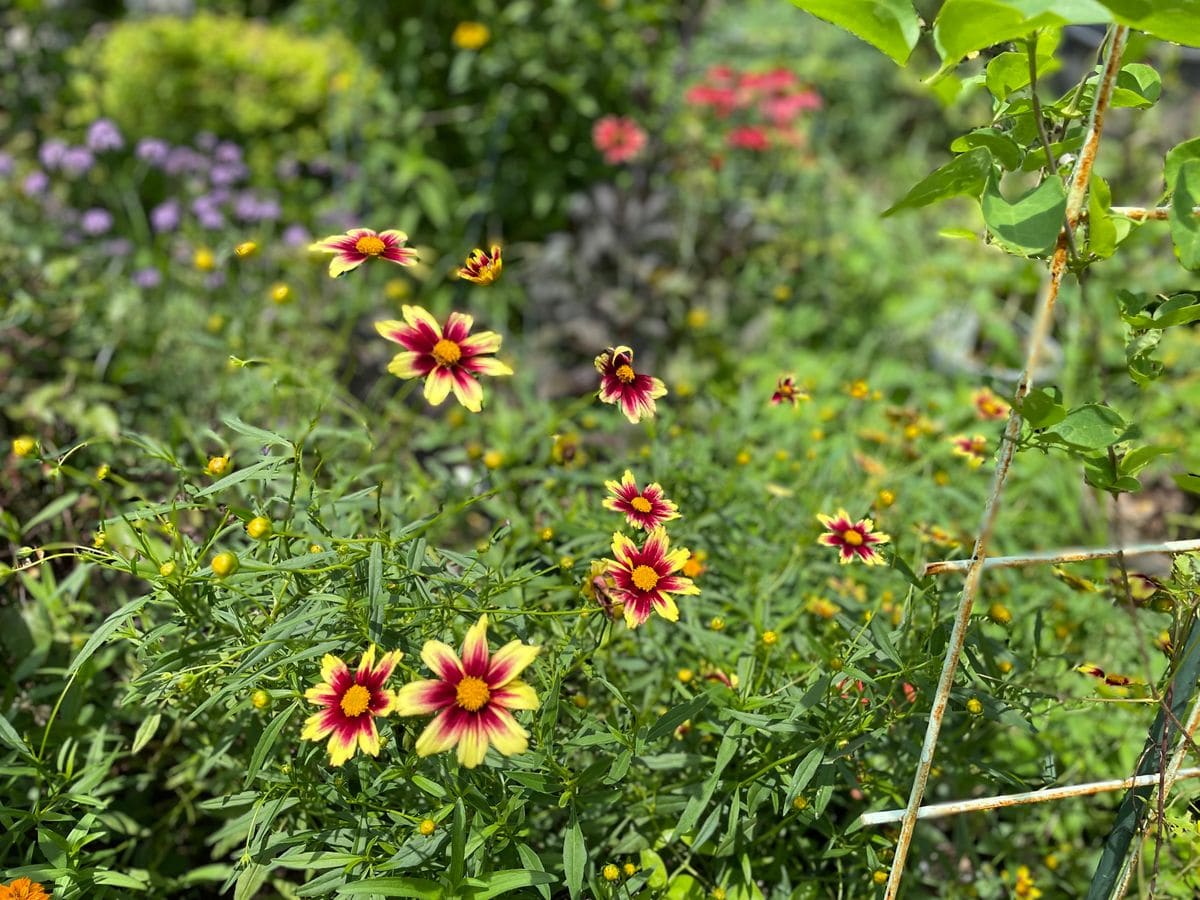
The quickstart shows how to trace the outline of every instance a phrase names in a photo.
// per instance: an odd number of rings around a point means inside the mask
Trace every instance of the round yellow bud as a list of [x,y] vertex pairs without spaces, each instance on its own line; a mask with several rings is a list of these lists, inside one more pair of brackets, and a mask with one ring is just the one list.
[[1002,660],[997,663],[997,667],[1001,674],[1008,674],[1012,671],[1014,667],[1012,662],[1008,660]]
[[275,284],[270,289],[269,294],[271,301],[278,305],[282,305],[290,302],[293,298],[292,292],[290,286],[285,283],[280,282]]
[[254,540],[261,540],[270,536],[272,531],[272,523],[267,517],[259,516],[250,520],[246,525],[247,534]]
[[483,23],[476,21],[462,21],[456,25],[451,37],[452,43],[459,49],[471,51],[479,50],[489,42],[491,33],[489,27]]
[[720,887],[714,887],[710,892],[710,897],[714,900],[726,900],[726,892],[724,888]]
[[628,862],[623,865],[622,870],[626,877],[632,877],[638,870],[636,865],[630,862]]
[[271,699],[270,695],[265,690],[257,690],[252,693],[251,702],[254,707],[259,710],[265,709],[270,705]]
[[230,464],[230,459],[228,454],[225,455],[210,457],[206,464],[204,471],[207,475],[214,476],[220,476],[224,474],[229,470]]
[[708,310],[700,307],[689,309],[686,319],[688,327],[697,330],[704,329],[709,323],[711,317]]
[[764,645],[771,646],[778,642],[778,636],[776,632],[772,630],[762,632],[761,639]]
[[805,796],[797,796],[792,803],[793,807],[798,811],[802,811],[808,808],[809,802]]
[[895,492],[889,489],[881,489],[877,495],[878,504],[882,507],[889,507],[894,504],[896,497]]
[[935,483],[939,486],[947,486],[950,482],[950,477],[948,473],[943,470],[936,471],[933,476]]
[[425,818],[419,823],[418,830],[421,835],[426,836],[432,835],[436,829],[436,825],[435,821],[429,818]]
[[886,884],[888,880],[888,872],[884,870],[875,870],[872,875],[872,880],[875,885],[881,886]]
[[775,287],[773,291],[773,297],[778,302],[784,302],[792,297],[792,288],[786,284],[780,284]]
[[219,577],[223,578],[233,574],[238,570],[240,562],[236,554],[226,551],[218,554],[213,558],[210,564],[213,572]]
[[318,553],[323,552],[323,546],[318,543],[311,543],[308,548],[309,553]]
[[98,531],[94,533],[92,544],[93,547],[99,549],[105,546],[107,539],[105,532],[101,531]]
[[582,709],[587,708],[589,704],[589,700],[587,696],[581,693],[576,693],[571,697],[571,701],[577,708]]
[[238,244],[234,250],[237,257],[242,258],[246,258],[255,254],[258,249],[257,243],[253,241],[247,241]]
[[738,465],[748,465],[752,460],[752,455],[747,451],[742,449],[735,458]]
[[193,264],[195,268],[201,271],[212,271],[216,265],[216,260],[212,251],[206,248],[199,248],[194,252],[193,259]]
[[686,684],[692,681],[694,677],[693,671],[687,668],[680,668],[677,673],[677,677],[680,682]]
[[1013,617],[1011,612],[1003,603],[997,602],[990,605],[986,616],[993,622],[999,625],[1005,626],[1011,623]]
[[18,457],[26,457],[31,455],[37,450],[37,441],[32,437],[28,435],[21,435],[11,441],[11,448],[14,455]]
[[610,863],[605,865],[602,870],[602,874],[605,880],[609,882],[615,882],[619,880],[620,876],[620,869],[614,864]]
[[825,436],[826,436],[824,430],[819,428],[815,428],[810,431],[810,439],[815,442],[824,440]]
[[159,573],[163,578],[172,576],[176,569],[176,563],[173,561],[166,561],[159,568]]
[[574,567],[575,561],[573,557],[569,556],[562,556],[559,561],[559,567],[565,570],[568,570]]
[[1055,854],[1051,853],[1044,858],[1044,864],[1046,868],[1052,871],[1056,870],[1060,863],[1059,857]]
[[780,462],[786,462],[789,458],[788,450],[780,448],[775,451],[774,456],[775,459]]
[[482,461],[487,468],[493,470],[498,469],[503,463],[503,456],[501,452],[496,450],[489,450],[483,454]]
[[967,701],[966,708],[969,713],[974,716],[980,716],[983,712],[983,704],[976,698],[972,698]]
[[407,298],[411,293],[411,288],[409,284],[406,280],[397,278],[389,280],[384,287],[385,296],[390,300],[402,300]]
[[721,617],[718,616],[711,619],[709,625],[710,630],[721,631],[725,628],[725,620]]
[[839,657],[835,657],[829,661],[829,668],[833,671],[841,671],[844,666],[844,661]]
[[96,479],[102,481],[107,478],[111,471],[109,464],[104,463],[96,468],[95,475]]
[[539,537],[541,541],[546,542],[551,541],[554,536],[554,530],[550,527],[544,527],[539,533]]

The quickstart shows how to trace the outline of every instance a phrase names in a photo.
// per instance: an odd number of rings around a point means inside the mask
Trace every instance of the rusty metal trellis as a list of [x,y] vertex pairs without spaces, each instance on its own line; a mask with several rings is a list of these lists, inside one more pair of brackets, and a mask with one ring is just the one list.
[[[1128,27],[1118,26],[1111,31],[1083,142],[1069,180],[1064,227],[1059,235],[1028,340],[1026,361],[1015,391],[1015,400],[1000,445],[991,493],[985,507],[971,558],[963,562],[930,564],[925,574],[964,572],[965,579],[907,806],[903,809],[870,814],[861,818],[864,825],[898,820],[902,822],[885,891],[885,900],[897,898],[917,819],[1028,802],[1038,802],[1140,785],[1145,778],[1160,782],[1164,796],[1177,779],[1200,776],[1200,769],[1180,770],[1182,759],[1200,722],[1200,696],[1194,704],[1165,771],[1127,779],[991,798],[972,806],[970,802],[938,806],[921,807],[958,662],[984,569],[1118,556],[1124,553],[1183,552],[1199,548],[1200,541],[1131,547],[1073,550],[988,559],[987,552],[1021,428],[1020,403],[1029,394],[1043,345],[1051,329],[1054,309],[1073,245],[1072,233],[1084,215],[1091,173],[1128,33]],[[1139,844],[1127,856],[1115,897],[1121,897],[1127,888]],[[1157,219],[1157,212],[1120,208],[1120,213]]]

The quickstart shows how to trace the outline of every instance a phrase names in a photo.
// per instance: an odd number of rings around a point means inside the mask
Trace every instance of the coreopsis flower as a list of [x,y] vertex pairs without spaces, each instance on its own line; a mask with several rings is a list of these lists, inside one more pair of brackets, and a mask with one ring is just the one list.
[[664,527],[660,526],[651,531],[640,549],[634,542],[619,532],[613,535],[612,549],[615,559],[607,560],[607,572],[616,583],[612,594],[624,604],[624,618],[629,628],[636,628],[647,620],[652,610],[668,621],[678,621],[678,609],[670,594],[693,595],[701,593],[691,579],[674,574],[684,566],[690,554],[685,548],[669,552],[669,539]]
[[416,251],[406,246],[407,236],[403,231],[393,230],[378,232],[365,228],[353,228],[342,234],[332,235],[310,245],[309,252],[325,252],[335,254],[329,265],[330,277],[337,277],[356,268],[368,259],[379,258],[404,266],[413,266],[417,261]]
[[808,395],[804,390],[796,387],[793,375],[779,377],[776,389],[770,400],[772,405],[778,405],[787,402],[796,407],[799,401],[809,399]]
[[961,434],[950,438],[954,454],[965,458],[971,467],[977,468],[985,461],[987,454],[987,438],[981,435],[976,435],[969,437]]
[[1028,867],[1023,865],[1017,867],[1016,874],[1016,881],[1014,887],[1014,896],[1020,900],[1036,900],[1042,896],[1042,892],[1035,885]]
[[376,665],[375,658],[376,648],[373,644],[363,655],[353,674],[340,658],[327,653],[322,660],[321,675],[323,683],[305,691],[306,700],[324,707],[323,711],[315,714],[308,719],[301,734],[302,739],[316,741],[329,737],[327,748],[332,766],[340,767],[359,749],[372,756],[377,756],[380,749],[379,737],[374,720],[376,716],[389,716],[396,708],[397,694],[384,686],[403,654],[399,651],[385,653]]
[[868,565],[882,564],[884,560],[874,545],[890,542],[890,535],[875,531],[873,522],[869,517],[854,522],[844,509],[839,509],[834,517],[818,514],[817,518],[828,531],[817,539],[819,544],[839,548],[839,563],[844,564],[859,560]]
[[457,270],[458,278],[482,285],[490,285],[499,279],[503,268],[501,247],[493,244],[489,252],[479,248],[473,249],[462,267]]
[[603,155],[605,162],[615,165],[635,159],[641,152],[647,141],[646,132],[631,118],[609,115],[601,118],[594,124],[592,133],[594,145]]
[[624,602],[613,595],[616,585],[615,579],[608,573],[608,560],[592,560],[588,574],[580,586],[580,593],[584,598],[599,605],[607,618],[614,620],[623,616]]
[[18,878],[5,885],[0,885],[0,900],[51,900],[40,883],[36,883],[27,878]]
[[483,761],[489,744],[505,755],[525,752],[529,736],[512,715],[511,710],[538,708],[539,701],[533,688],[516,677],[538,656],[541,649],[514,639],[492,656],[487,641],[487,616],[483,615],[468,631],[459,657],[447,644],[434,640],[426,641],[420,657],[437,678],[409,683],[397,694],[397,711],[404,716],[438,713],[417,739],[415,749],[421,757],[457,748],[457,758],[466,768],[473,768]]
[[499,350],[502,338],[494,332],[481,332],[471,336],[472,316],[452,311],[443,327],[422,307],[404,305],[401,310],[405,321],[388,320],[375,323],[376,330],[384,338],[400,344],[405,350],[394,357],[387,370],[400,378],[425,378],[424,396],[433,405],[440,405],[451,391],[463,406],[473,412],[480,412],[484,393],[476,375],[512,375],[512,369],[498,360],[487,356]]
[[979,418],[990,421],[1007,419],[1011,409],[1009,404],[998,396],[988,387],[983,387],[973,392],[971,396],[972,403]]
[[640,490],[631,471],[626,469],[620,482],[609,480],[604,483],[611,496],[601,503],[604,508],[625,514],[629,526],[649,531],[680,516],[676,504],[665,497],[663,490],[659,484],[653,483]]
[[656,409],[655,400],[665,395],[668,390],[660,379],[635,371],[633,367],[633,350],[626,346],[619,346],[608,350],[596,357],[594,364],[601,377],[599,396],[602,402],[618,404],[628,420],[635,424],[643,417],[653,417]]

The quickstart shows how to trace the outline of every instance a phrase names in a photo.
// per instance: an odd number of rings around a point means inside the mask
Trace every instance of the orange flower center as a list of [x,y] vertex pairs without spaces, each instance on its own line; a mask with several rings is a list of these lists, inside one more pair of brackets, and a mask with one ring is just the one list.
[[626,384],[632,383],[636,376],[634,371],[630,365],[626,364],[617,367],[615,374],[620,381]]
[[340,700],[340,707],[344,714],[351,717],[358,716],[367,710],[371,697],[370,691],[364,686],[356,684],[349,688]]
[[355,246],[356,251],[372,257],[377,257],[387,248],[384,242],[380,237],[373,235],[365,235],[357,239]]
[[659,576],[655,570],[649,566],[645,565],[639,565],[632,571],[632,581],[637,588],[643,591],[649,591],[655,588],[659,580]]
[[444,367],[452,365],[460,360],[462,355],[461,348],[456,342],[443,338],[432,349],[431,354],[439,365]]
[[479,710],[490,699],[490,691],[487,684],[482,679],[471,676],[466,676],[458,683],[456,691],[456,699],[459,706],[471,712]]
[[639,495],[630,501],[630,505],[637,511],[643,513],[647,513],[653,509],[651,502],[644,497]]
[[842,538],[845,544],[852,546],[858,546],[863,544],[863,536],[856,530],[850,529],[842,532]]

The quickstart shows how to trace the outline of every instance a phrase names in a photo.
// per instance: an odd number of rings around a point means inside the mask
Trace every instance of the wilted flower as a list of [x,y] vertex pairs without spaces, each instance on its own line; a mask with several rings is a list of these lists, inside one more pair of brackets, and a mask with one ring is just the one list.
[[964,456],[972,467],[979,467],[987,457],[987,438],[981,435],[970,437],[963,435],[959,435],[949,438],[953,446],[954,455]]
[[405,352],[398,353],[388,366],[388,371],[400,378],[425,378],[424,396],[433,405],[439,405],[451,391],[462,405],[472,412],[480,411],[484,393],[476,375],[512,375],[512,369],[495,358],[485,356],[499,351],[502,337],[494,332],[481,332],[471,337],[472,316],[452,311],[443,327],[422,307],[404,305],[402,311],[405,321],[387,320],[374,323],[381,336],[405,347]]
[[86,137],[86,145],[91,151],[98,152],[121,149],[124,145],[124,141],[118,128],[111,120],[103,118],[95,121],[89,126]]
[[984,387],[973,392],[971,396],[972,403],[978,416],[984,420],[999,420],[1007,418],[1011,409],[1010,405],[992,392],[990,388]]
[[489,42],[491,32],[487,25],[476,21],[464,21],[457,24],[452,34],[451,39],[454,46],[464,50],[479,50]]
[[641,548],[619,532],[613,535],[612,549],[615,559],[607,560],[607,573],[613,577],[615,584],[613,595],[624,604],[624,615],[627,626],[634,629],[645,622],[652,610],[669,621],[678,621],[678,608],[669,594],[692,595],[699,594],[700,590],[690,579],[674,574],[683,567],[689,556],[688,550],[682,548],[669,553],[669,539],[665,529],[660,526],[650,532]]
[[324,711],[313,715],[306,722],[300,738],[319,742],[329,735],[327,748],[332,766],[341,766],[359,749],[371,756],[378,756],[380,745],[374,717],[390,715],[397,707],[397,694],[384,686],[402,655],[400,651],[385,653],[376,665],[375,660],[375,646],[371,645],[363,655],[356,671],[352,675],[344,661],[328,653],[323,657],[321,671],[322,683],[305,691],[306,700],[324,707]]
[[818,544],[839,548],[839,563],[846,564],[858,559],[868,565],[882,564],[884,560],[873,545],[890,542],[890,537],[883,533],[874,531],[873,521],[869,518],[853,521],[844,509],[839,509],[834,517],[818,514],[817,518],[828,532],[819,536]]
[[487,642],[487,616],[483,615],[468,631],[459,656],[445,643],[433,640],[425,642],[421,655],[422,660],[438,678],[408,683],[398,693],[396,703],[398,714],[404,716],[438,713],[417,739],[415,750],[422,757],[456,748],[458,761],[467,768],[473,768],[482,762],[490,744],[505,756],[524,752],[528,745],[528,735],[511,714],[510,710],[537,709],[539,702],[534,689],[516,677],[538,656],[541,648],[514,639],[492,655]]
[[808,394],[802,389],[796,387],[793,375],[781,376],[778,380],[776,389],[770,400],[772,406],[787,402],[796,407],[799,401],[809,399]]
[[602,154],[606,162],[615,165],[635,159],[642,151],[647,141],[646,132],[631,118],[609,115],[601,118],[594,124],[592,133],[594,145]]
[[500,276],[502,269],[501,247],[497,245],[491,245],[490,253],[478,248],[471,251],[463,266],[457,270],[458,278],[482,285],[489,285],[496,281]]
[[593,560],[588,574],[581,585],[580,592],[585,598],[600,605],[605,615],[610,619],[615,619],[623,616],[624,604],[614,593],[616,586],[615,580],[608,571],[608,562],[604,560]]
[[632,423],[636,423],[643,417],[653,417],[656,408],[655,399],[663,396],[668,392],[661,379],[636,372],[633,368],[633,350],[626,346],[619,346],[608,350],[596,357],[594,364],[601,377],[599,396],[603,402],[618,404],[626,417]]
[[611,496],[601,503],[604,508],[624,514],[630,526],[650,531],[667,522],[680,517],[675,503],[666,498],[660,485],[656,483],[649,484],[642,490],[638,489],[635,478],[630,470],[626,469],[620,482],[609,480],[604,483]]
[[413,266],[417,260],[415,250],[404,246],[408,236],[402,231],[390,230],[378,233],[367,228],[353,228],[343,234],[333,235],[312,244],[309,249],[314,252],[330,252],[336,254],[329,264],[330,277],[337,277],[356,268],[368,259],[381,258],[403,266]]

